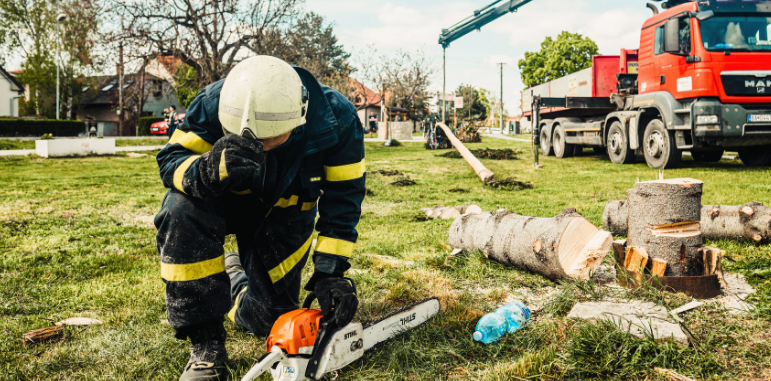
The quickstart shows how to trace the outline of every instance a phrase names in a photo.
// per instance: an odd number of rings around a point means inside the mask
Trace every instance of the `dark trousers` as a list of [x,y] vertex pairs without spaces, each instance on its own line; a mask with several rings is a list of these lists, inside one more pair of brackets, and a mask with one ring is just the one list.
[[[268,212],[257,197],[228,195],[206,202],[171,189],[164,199],[161,210],[155,218],[157,230],[157,245],[161,259],[161,274],[166,286],[167,319],[176,332],[176,338],[185,339],[191,331],[206,325],[221,324],[226,315],[238,325],[257,335],[267,335],[276,319],[283,313],[299,308],[299,295],[302,269],[307,261],[316,210],[304,212],[285,209]],[[227,234],[236,234],[241,262],[245,272],[235,276],[232,281],[224,271],[224,241]]]

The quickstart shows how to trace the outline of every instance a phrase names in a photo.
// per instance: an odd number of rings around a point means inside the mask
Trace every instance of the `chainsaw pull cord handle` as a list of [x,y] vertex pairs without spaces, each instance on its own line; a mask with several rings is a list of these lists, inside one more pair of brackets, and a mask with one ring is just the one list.
[[[315,380],[317,379],[317,373],[322,358],[325,352],[327,347],[335,333],[341,328],[337,323],[333,316],[328,317],[322,317],[321,326],[318,332],[312,353],[305,372],[305,377]],[[303,303],[303,308],[310,308],[313,302],[317,297],[316,292],[310,292]],[[345,277],[349,281],[353,287],[355,294],[358,294],[353,279]]]

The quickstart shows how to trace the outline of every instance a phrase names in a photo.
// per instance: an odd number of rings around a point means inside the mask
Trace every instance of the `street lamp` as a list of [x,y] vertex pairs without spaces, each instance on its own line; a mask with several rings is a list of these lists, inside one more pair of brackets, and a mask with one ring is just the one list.
[[65,14],[59,14],[57,17],[57,41],[56,45],[57,49],[57,53],[55,58],[56,62],[57,75],[56,82],[56,119],[58,120],[60,117],[60,104],[59,106],[60,98],[60,89],[59,66],[60,47],[61,41],[60,30],[61,22],[65,21],[67,17]]

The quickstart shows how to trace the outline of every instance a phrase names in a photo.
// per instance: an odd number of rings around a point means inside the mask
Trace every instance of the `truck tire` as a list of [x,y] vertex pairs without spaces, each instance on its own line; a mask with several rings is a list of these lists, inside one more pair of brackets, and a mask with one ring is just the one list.
[[553,153],[551,138],[547,130],[541,127],[540,132],[540,144],[541,152],[543,156],[551,156]]
[[607,152],[611,160],[615,164],[626,164],[633,163],[635,158],[635,153],[629,146],[629,140],[624,128],[620,122],[616,121],[611,124],[607,138]]
[[682,150],[678,149],[674,138],[674,134],[666,129],[663,121],[659,119],[653,119],[647,126],[644,133],[643,142],[643,150],[646,161],[649,167],[656,169],[666,169],[675,168],[679,165],[682,155]]
[[698,162],[718,162],[721,160],[725,150],[692,150],[691,154],[694,160]]
[[743,148],[738,150],[739,157],[746,166],[754,167],[763,166],[767,166],[771,165],[771,146],[755,146],[753,147],[749,147]]
[[563,127],[559,124],[554,131],[553,138],[553,144],[552,144],[555,156],[560,159],[574,156],[575,147],[573,144],[569,144],[565,142],[566,134]]

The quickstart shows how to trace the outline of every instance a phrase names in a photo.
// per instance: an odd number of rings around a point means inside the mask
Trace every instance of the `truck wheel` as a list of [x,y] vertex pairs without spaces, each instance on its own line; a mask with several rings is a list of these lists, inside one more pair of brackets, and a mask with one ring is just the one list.
[[677,148],[674,137],[665,127],[663,121],[659,119],[653,119],[647,126],[644,133],[643,144],[643,149],[646,161],[649,167],[656,169],[663,169],[676,168],[679,164],[683,152]]
[[757,146],[753,147],[749,147],[738,150],[739,157],[746,166],[754,167],[759,166],[767,166],[771,165],[771,146]]
[[549,156],[553,154],[552,146],[550,137],[547,131],[542,128],[540,132],[540,145],[541,151],[543,156]]
[[698,162],[719,162],[724,154],[724,150],[692,150],[691,154],[694,160]]
[[612,162],[616,164],[628,164],[634,162],[635,157],[634,150],[630,149],[627,135],[621,123],[617,121],[612,123],[607,138],[607,152]]
[[553,148],[555,156],[560,159],[565,158],[572,157],[574,154],[575,148],[573,144],[569,144],[565,142],[566,134],[562,126],[557,126],[554,132],[553,137]]

